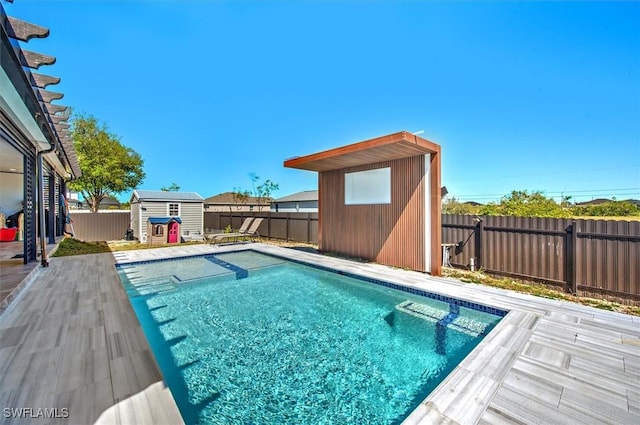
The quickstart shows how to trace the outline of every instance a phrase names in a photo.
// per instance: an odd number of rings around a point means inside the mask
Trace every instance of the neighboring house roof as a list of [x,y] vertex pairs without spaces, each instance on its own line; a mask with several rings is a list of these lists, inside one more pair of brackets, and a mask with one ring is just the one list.
[[475,201],[467,201],[462,204],[464,205],[477,206],[481,206],[484,205]]
[[299,192],[280,198],[276,199],[271,202],[290,202],[313,201],[318,201],[318,190],[308,190],[306,191]]
[[161,201],[163,202],[168,201],[191,202],[203,202],[204,200],[198,193],[192,192],[183,192],[161,191],[134,190],[131,199],[132,202],[135,197],[141,201]]
[[240,202],[233,198],[233,192],[225,192],[220,194],[209,197],[204,200],[205,204],[211,204],[234,205],[239,203],[241,204],[268,205],[270,201],[269,199],[258,202],[258,197],[249,196],[246,202]]
[[117,199],[113,197],[106,197],[101,201],[100,205],[101,207],[112,206],[119,206],[121,205],[118,199]]
[[167,224],[172,221],[175,221],[181,224],[182,222],[180,218],[178,217],[149,217],[148,219],[149,223],[154,224]]
[[577,206],[600,205],[599,204],[610,202],[612,201],[610,199],[602,198],[598,198],[596,199],[595,199],[588,201],[576,203]]

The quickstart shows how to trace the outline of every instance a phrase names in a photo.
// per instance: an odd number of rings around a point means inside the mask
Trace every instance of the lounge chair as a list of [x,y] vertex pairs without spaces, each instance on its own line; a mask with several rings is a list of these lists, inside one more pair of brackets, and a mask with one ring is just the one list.
[[260,233],[259,235],[258,229],[261,223],[263,222],[264,218],[255,218],[249,229],[245,232],[239,232],[241,231],[237,232],[240,233],[244,236],[250,237],[253,241],[256,236],[260,239]]
[[249,217],[244,220],[240,227],[236,232],[226,233],[217,233],[205,235],[205,238],[208,243],[212,244],[219,240],[225,239],[227,237],[236,237],[237,240],[237,234],[244,234],[248,231],[249,227],[254,219],[253,217]]
[[233,233],[225,233],[210,235],[210,243],[217,243],[227,238],[234,237],[237,243],[238,237],[250,237],[253,241],[257,235],[258,239],[260,237],[258,229],[264,218],[255,218],[247,230],[243,230],[244,224],[237,232]]

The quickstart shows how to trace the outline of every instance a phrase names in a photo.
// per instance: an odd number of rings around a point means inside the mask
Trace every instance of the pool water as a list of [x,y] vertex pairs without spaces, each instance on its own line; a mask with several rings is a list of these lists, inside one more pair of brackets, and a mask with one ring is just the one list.
[[308,423],[312,424],[377,423],[400,423],[480,341],[501,317],[450,303],[427,298],[250,251],[177,260],[118,266],[119,274],[165,378],[186,423],[209,424],[253,423],[258,424]]

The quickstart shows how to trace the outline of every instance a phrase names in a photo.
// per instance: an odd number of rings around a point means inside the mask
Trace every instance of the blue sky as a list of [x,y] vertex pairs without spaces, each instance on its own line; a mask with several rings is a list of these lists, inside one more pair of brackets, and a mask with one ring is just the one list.
[[601,197],[640,198],[640,25],[640,2],[555,2],[319,1],[315,2],[18,0],[3,4],[8,14],[50,28],[50,37],[29,41],[26,48],[58,57],[55,65],[40,68],[39,72],[62,77],[62,83],[48,88],[66,94],[58,103],[95,116],[144,157],[146,177],[140,188],[154,191],[175,181],[183,191],[195,191],[206,197],[237,188],[251,189],[250,172],[281,185],[276,197],[317,187],[316,173],[283,168],[283,160],[402,130],[414,132],[443,146],[442,182],[455,197],[488,203],[513,190],[541,190],[549,196],[572,195],[576,201]]

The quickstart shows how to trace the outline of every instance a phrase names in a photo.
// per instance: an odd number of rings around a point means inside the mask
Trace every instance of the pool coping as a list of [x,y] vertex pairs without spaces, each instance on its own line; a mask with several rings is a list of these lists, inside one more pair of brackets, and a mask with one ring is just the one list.
[[[542,418],[570,423],[606,423],[609,417],[600,409],[593,409],[589,403],[564,402],[561,394],[552,400],[533,394],[523,408],[513,401],[526,396],[527,391],[541,391],[547,386],[555,393],[558,389],[554,381],[546,376],[530,376],[522,371],[528,367],[542,369],[541,375],[551,375],[566,372],[572,348],[583,358],[584,347],[567,347],[565,352],[554,347],[554,341],[560,345],[568,343],[561,336],[551,335],[555,340],[546,345],[538,340],[538,328],[560,319],[576,339],[581,331],[590,338],[594,326],[601,322],[611,322],[598,331],[610,331],[619,337],[623,349],[612,350],[618,357],[621,351],[633,366],[621,372],[629,382],[640,377],[640,348],[636,354],[633,347],[640,346],[640,318],[596,309],[562,301],[550,300],[499,289],[476,285],[371,263],[363,263],[265,244],[253,243],[190,250],[191,256],[211,254],[250,249],[254,251],[312,265],[331,270],[362,278],[386,282],[508,311],[499,323],[418,407],[404,420],[404,424],[456,423],[461,424],[505,422],[535,423]],[[626,407],[615,411],[618,423],[633,423],[640,418],[640,385],[624,385],[624,379],[622,385],[615,385],[617,395],[626,395]],[[119,264],[170,258],[176,255],[176,251],[167,251],[163,254],[129,250],[129,255],[120,255]],[[524,385],[532,388],[521,391],[513,388],[512,380],[524,377]],[[588,388],[592,392],[607,392],[609,388]],[[587,324],[589,329],[573,331],[582,323]],[[606,404],[609,414],[613,406]],[[588,371],[589,366],[581,366]]]

